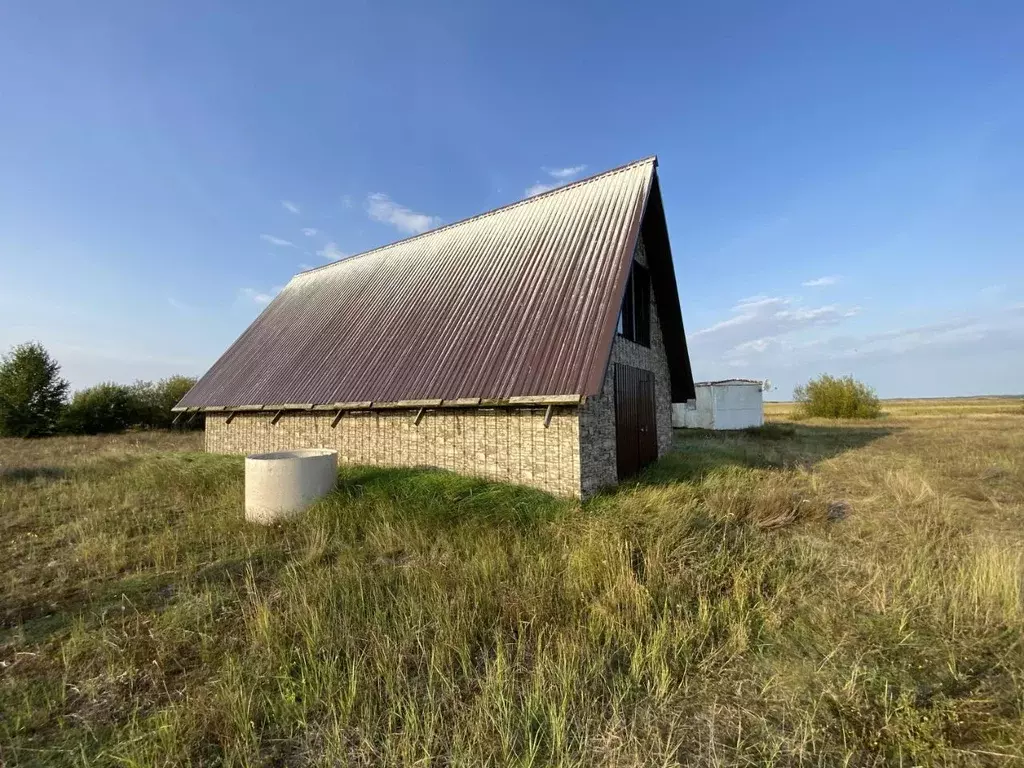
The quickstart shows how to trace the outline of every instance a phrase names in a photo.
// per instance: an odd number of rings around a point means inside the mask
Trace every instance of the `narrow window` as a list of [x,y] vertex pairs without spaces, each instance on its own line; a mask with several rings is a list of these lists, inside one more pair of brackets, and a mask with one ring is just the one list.
[[648,270],[644,267],[634,262],[627,283],[622,306],[618,319],[617,332],[625,338],[645,346],[650,346],[650,282]]
[[619,318],[619,333],[628,339],[632,339],[635,333],[634,312],[633,279],[632,271],[627,280],[623,303]]
[[634,334],[633,341],[646,347],[650,347],[650,283],[648,271],[646,267],[634,263],[633,270],[634,304]]

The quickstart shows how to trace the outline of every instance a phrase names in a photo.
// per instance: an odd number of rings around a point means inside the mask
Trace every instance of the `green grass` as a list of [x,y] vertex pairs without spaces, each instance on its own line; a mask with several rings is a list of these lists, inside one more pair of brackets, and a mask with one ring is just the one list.
[[[743,433],[679,433],[676,451],[634,482],[582,504],[429,470],[344,469],[335,493],[298,520],[269,529],[242,522],[243,461],[198,453],[198,436],[158,434],[0,442],[0,518],[4,564],[0,597],[0,764],[473,765],[1012,765],[1024,760],[1024,416],[993,401],[954,416],[920,403],[874,424],[788,422],[781,406],[768,427]],[[846,520],[830,522],[827,508],[840,500],[850,507]]]

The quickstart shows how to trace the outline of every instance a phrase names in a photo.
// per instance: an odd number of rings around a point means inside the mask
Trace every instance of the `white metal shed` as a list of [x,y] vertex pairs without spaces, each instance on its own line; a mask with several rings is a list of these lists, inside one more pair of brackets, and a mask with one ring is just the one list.
[[761,426],[763,422],[763,382],[749,379],[730,379],[718,381],[695,383],[696,399],[685,403],[672,403],[672,427],[696,428],[718,430],[730,430]]

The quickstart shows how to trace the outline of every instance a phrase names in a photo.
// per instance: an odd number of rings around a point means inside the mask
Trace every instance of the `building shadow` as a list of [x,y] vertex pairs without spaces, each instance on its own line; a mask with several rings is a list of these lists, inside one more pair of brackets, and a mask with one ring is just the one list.
[[716,431],[693,429],[674,429],[673,451],[635,478],[642,484],[655,485],[696,480],[711,471],[730,466],[767,469],[811,469],[818,463],[846,452],[857,449],[902,430],[894,426],[807,425],[787,424],[772,424],[746,430]]

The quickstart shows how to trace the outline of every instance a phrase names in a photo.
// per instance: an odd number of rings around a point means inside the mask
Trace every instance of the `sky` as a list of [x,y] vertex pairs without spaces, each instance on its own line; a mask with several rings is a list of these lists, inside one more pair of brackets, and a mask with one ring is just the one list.
[[0,4],[0,349],[37,339],[58,359],[73,387],[204,372],[295,273],[656,153],[685,327],[696,379],[768,378],[773,399],[788,399],[795,385],[818,373],[854,374],[886,397],[1022,393],[1024,383],[1024,3],[912,2],[501,3],[245,2],[40,2]]

